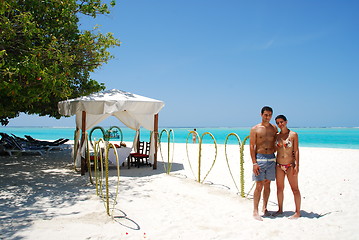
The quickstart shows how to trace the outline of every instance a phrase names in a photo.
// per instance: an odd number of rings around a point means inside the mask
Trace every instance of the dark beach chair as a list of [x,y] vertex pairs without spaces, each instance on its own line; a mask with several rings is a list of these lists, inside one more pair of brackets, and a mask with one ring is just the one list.
[[44,155],[46,152],[50,150],[50,148],[46,147],[47,148],[31,145],[25,143],[27,142],[21,142],[19,141],[15,138],[5,133],[0,133],[0,134],[2,138],[1,140],[2,150],[7,153],[11,156],[14,153],[27,153]]
[[33,146],[41,148],[41,147],[49,151],[50,150],[63,150],[63,147],[60,145],[62,145],[66,142],[70,140],[68,139],[64,139],[62,138],[52,142],[53,141],[47,141],[37,140],[25,134],[26,138],[22,138],[17,136],[13,134],[11,134],[19,143],[24,144],[28,146]]
[[68,139],[61,138],[54,141],[46,141],[35,139],[32,137],[28,135],[25,135],[26,139],[30,142],[34,143],[39,144],[50,146],[58,146],[63,144],[67,142],[68,141],[70,140]]

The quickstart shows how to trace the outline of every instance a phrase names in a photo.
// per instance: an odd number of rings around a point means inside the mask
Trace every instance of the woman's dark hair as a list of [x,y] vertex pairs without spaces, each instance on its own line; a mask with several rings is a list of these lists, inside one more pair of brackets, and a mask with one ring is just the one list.
[[282,120],[287,121],[287,118],[283,115],[278,115],[275,119],[275,120],[280,119],[284,119]]

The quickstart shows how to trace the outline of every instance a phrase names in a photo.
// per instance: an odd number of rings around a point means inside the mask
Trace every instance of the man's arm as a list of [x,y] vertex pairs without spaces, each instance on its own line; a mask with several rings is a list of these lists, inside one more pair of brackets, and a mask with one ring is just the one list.
[[252,161],[252,163],[256,163],[256,135],[254,127],[253,127],[250,132],[250,154]]
[[252,160],[253,166],[253,171],[255,175],[259,175],[259,170],[260,168],[257,163],[256,158],[256,131],[255,127],[253,127],[250,132],[250,155]]
[[275,133],[278,133],[278,128],[273,124],[271,124],[275,130]]
[[275,132],[274,141],[273,140],[274,151],[277,152],[277,147],[275,143],[277,136],[278,132],[278,128],[273,124],[272,125],[273,127]]

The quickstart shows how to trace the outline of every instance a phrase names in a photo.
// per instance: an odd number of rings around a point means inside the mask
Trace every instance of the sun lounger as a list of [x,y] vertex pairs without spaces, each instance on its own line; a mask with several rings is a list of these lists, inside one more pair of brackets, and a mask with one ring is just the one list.
[[57,144],[53,144],[53,142],[46,141],[36,140],[31,141],[26,138],[22,138],[17,136],[13,134],[10,134],[21,144],[30,147],[34,147],[43,148],[47,150],[52,150],[56,148],[58,148],[63,149],[60,147],[60,143],[61,145],[63,141],[64,142],[68,141],[68,139],[59,139],[62,141],[59,141],[59,145]]
[[10,156],[14,153],[25,153],[38,154],[42,155],[46,153],[47,151],[51,150],[51,147],[43,147],[27,144],[24,142],[19,141],[15,138],[5,133],[0,133],[0,134],[2,138],[1,140],[2,150],[3,151],[9,154]]
[[28,135],[25,135],[26,139],[30,142],[32,143],[45,145],[50,146],[58,146],[63,144],[67,142],[68,141],[70,140],[68,139],[61,138],[54,141],[46,141],[34,139],[34,138]]

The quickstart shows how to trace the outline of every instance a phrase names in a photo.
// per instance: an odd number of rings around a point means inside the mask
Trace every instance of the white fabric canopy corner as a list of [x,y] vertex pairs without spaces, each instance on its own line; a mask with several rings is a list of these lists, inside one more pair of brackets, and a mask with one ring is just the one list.
[[78,128],[83,129],[82,122],[82,111],[86,112],[86,124],[85,129],[88,130],[110,116],[114,116],[117,118],[128,127],[135,130],[139,129],[141,126],[151,131],[154,131],[154,120],[153,116],[159,112],[164,106],[164,102],[116,89],[95,93],[90,95],[68,100],[62,101],[58,103],[58,109],[60,114],[66,116],[71,116],[76,115],[76,125]]

